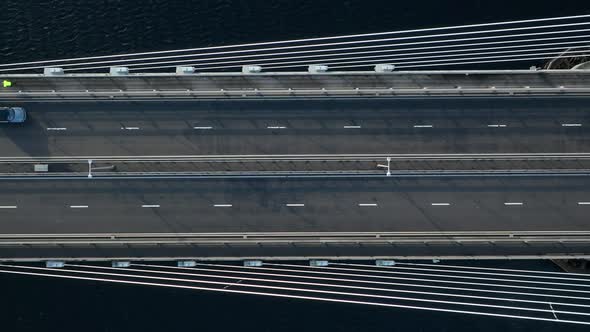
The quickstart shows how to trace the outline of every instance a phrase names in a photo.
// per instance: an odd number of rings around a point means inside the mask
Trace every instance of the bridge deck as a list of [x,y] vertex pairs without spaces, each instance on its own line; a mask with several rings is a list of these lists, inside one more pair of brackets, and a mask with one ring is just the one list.
[[[0,234],[198,233],[309,232],[445,232],[588,231],[588,209],[590,205],[590,177],[488,177],[373,178],[243,179],[227,180],[213,179],[60,180],[34,181],[3,179],[0,189]],[[30,112],[30,121],[22,126],[2,126],[0,144],[3,157],[184,155],[254,154],[449,153],[508,153],[589,152],[587,99],[583,97],[529,98],[393,99],[169,102],[36,102],[22,103]],[[352,256],[445,255],[542,255],[587,254],[588,238],[573,242],[552,240],[539,244],[520,241],[513,243],[478,242],[474,244],[382,244],[322,246],[317,240],[314,245],[270,247],[250,243],[242,252],[239,246],[177,245],[161,250],[155,244],[92,246],[2,246],[2,257],[9,258],[119,255],[145,257],[176,255],[211,257],[225,256],[322,255]]]

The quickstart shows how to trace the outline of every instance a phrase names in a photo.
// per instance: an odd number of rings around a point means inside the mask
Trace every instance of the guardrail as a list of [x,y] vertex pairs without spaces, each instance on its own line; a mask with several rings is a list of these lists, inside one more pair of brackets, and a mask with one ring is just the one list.
[[407,161],[418,160],[446,160],[450,161],[461,160],[586,160],[590,159],[590,153],[454,153],[449,154],[300,154],[278,155],[168,155],[108,156],[58,156],[36,157],[0,157],[0,163],[69,162],[86,162],[90,160],[104,162],[115,162],[119,161],[128,162],[231,162],[258,161],[374,161],[387,159]]
[[98,99],[102,100],[123,99],[140,99],[159,98],[182,99],[209,98],[251,98],[262,97],[267,98],[280,97],[394,97],[433,96],[530,96],[535,95],[544,96],[567,95],[590,95],[590,88],[572,87],[538,88],[533,87],[511,88],[494,87],[484,88],[427,88],[418,89],[412,88],[405,89],[387,88],[378,88],[324,89],[243,89],[233,90],[229,89],[209,90],[132,90],[92,91],[88,90],[82,91],[28,91],[0,92],[0,98],[8,100],[59,99],[77,100]]
[[233,233],[113,233],[91,234],[4,234],[0,235],[0,246],[27,245],[110,244],[162,244],[166,243],[191,244],[251,244],[264,243],[268,244],[301,243],[383,243],[387,244],[404,243],[502,243],[563,243],[567,242],[586,243],[590,242],[590,231],[484,231],[480,232],[464,231],[460,232],[255,232]]
[[113,75],[108,72],[76,73],[64,73],[59,75],[31,74],[6,73],[0,74],[0,79],[9,78],[105,78],[166,77],[226,77],[243,76],[247,77],[268,76],[341,76],[345,75],[362,76],[389,76],[412,75],[517,75],[561,74],[572,75],[582,75],[586,73],[590,73],[590,69],[579,69],[575,70],[567,69],[549,69],[535,68],[535,70],[527,69],[507,69],[473,70],[398,70],[381,72],[364,70],[331,70],[323,72],[295,71],[263,71],[256,73],[244,73],[240,71],[212,72],[199,72],[178,74],[174,72],[130,72],[124,75]]
[[532,259],[559,259],[590,258],[590,232],[540,231],[500,231],[460,232],[328,232],[224,233],[123,233],[101,234],[5,234],[0,236],[0,261],[45,261],[49,260],[92,261],[124,260],[143,261],[188,259],[199,260],[233,260],[256,259],[270,260],[325,259]]

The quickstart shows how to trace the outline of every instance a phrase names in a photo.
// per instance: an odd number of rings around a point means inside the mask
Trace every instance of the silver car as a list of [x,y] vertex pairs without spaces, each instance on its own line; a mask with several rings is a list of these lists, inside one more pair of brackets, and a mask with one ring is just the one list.
[[3,107],[1,108],[0,109],[0,122],[9,123],[22,123],[26,121],[27,115],[25,109],[20,107]]

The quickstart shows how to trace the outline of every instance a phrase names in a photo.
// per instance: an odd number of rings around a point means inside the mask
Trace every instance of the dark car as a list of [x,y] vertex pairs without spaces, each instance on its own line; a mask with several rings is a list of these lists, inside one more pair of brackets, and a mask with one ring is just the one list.
[[26,121],[27,115],[25,109],[20,107],[3,107],[1,108],[0,109],[0,122],[9,123],[22,123]]

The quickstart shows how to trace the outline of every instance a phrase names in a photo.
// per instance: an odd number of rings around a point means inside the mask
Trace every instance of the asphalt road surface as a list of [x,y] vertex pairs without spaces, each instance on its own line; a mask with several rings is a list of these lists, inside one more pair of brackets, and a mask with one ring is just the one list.
[[588,152],[590,145],[590,99],[582,97],[516,98],[447,98],[367,99],[338,100],[330,99],[199,101],[121,102],[35,102],[20,104],[29,110],[29,121],[22,125],[0,124],[0,156],[98,156],[247,154],[426,153],[505,153]]
[[44,233],[193,232],[363,232],[454,231],[587,231],[590,212],[590,177],[545,177],[541,178],[431,178],[401,179],[389,178],[367,179],[286,179],[226,180],[98,180],[2,181],[0,188],[0,233]]

